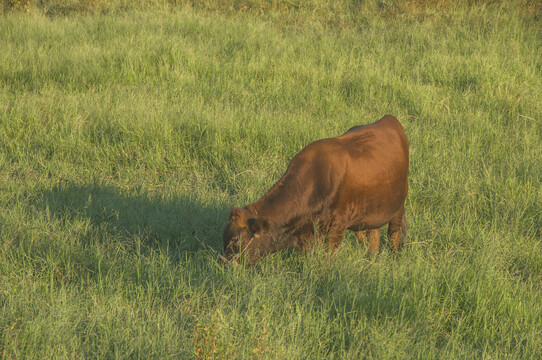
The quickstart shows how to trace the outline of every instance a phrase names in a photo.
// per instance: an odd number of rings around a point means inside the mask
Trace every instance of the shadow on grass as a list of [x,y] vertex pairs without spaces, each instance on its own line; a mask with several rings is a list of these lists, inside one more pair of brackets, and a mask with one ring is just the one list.
[[221,235],[227,211],[225,207],[208,205],[199,200],[196,196],[168,194],[158,191],[154,192],[142,191],[127,191],[111,186],[104,186],[93,184],[84,185],[69,183],[62,183],[43,193],[39,205],[47,209],[52,216],[64,223],[70,223],[78,221],[88,221],[93,235],[86,237],[89,242],[123,241],[127,242],[140,241],[144,247],[168,251],[173,261],[204,249],[219,251],[221,244]]

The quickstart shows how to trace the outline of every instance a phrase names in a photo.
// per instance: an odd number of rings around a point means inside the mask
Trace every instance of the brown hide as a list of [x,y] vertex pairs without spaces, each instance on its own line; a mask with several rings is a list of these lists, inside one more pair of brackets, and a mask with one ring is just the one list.
[[295,247],[302,250],[310,248],[315,239],[314,232],[327,236],[327,246],[333,252],[342,240],[347,229],[354,231],[359,239],[369,241],[369,252],[374,255],[379,249],[379,228],[388,223],[388,234],[392,248],[396,251],[403,243],[406,233],[406,225],[404,205],[408,188],[408,141],[402,126],[395,117],[388,115],[373,124],[354,127],[341,136],[316,141],[303,148],[291,161],[286,172],[272,188],[259,200],[242,208],[231,208],[228,223],[223,233],[224,246],[221,257],[228,262],[235,262],[242,255],[247,263],[252,263],[267,253],[289,247]]

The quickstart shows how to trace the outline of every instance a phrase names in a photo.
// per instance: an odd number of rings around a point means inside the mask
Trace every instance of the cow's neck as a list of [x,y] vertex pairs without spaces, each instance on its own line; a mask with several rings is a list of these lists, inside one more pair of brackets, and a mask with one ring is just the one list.
[[302,210],[303,206],[300,207],[299,200],[302,190],[297,188],[299,186],[296,181],[292,181],[288,176],[284,176],[261,198],[257,201],[251,204],[246,207],[252,217],[262,217],[268,220],[271,227],[271,231],[276,233],[276,235],[284,231],[285,227],[291,224],[295,219],[303,217]]

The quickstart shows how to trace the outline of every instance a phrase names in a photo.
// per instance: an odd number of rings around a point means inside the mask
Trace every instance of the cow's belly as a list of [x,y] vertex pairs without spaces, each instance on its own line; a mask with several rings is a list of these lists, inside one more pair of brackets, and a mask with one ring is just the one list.
[[348,200],[344,210],[346,226],[348,229],[356,231],[358,230],[379,228],[388,223],[403,207],[406,196],[406,185],[400,185],[404,190],[395,188],[392,190],[388,189],[374,190],[370,192],[352,194]]

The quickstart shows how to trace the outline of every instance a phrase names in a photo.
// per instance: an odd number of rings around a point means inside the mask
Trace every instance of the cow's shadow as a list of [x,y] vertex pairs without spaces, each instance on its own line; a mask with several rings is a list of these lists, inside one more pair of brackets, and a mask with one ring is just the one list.
[[42,193],[38,201],[39,205],[48,211],[51,216],[64,223],[88,222],[94,234],[81,241],[107,241],[112,238],[127,241],[136,239],[148,247],[167,251],[173,261],[204,249],[218,251],[221,245],[221,233],[227,214],[226,206],[210,205],[191,195],[171,195],[171,192],[161,191],[143,191],[125,190],[110,185],[80,184],[63,182]]

